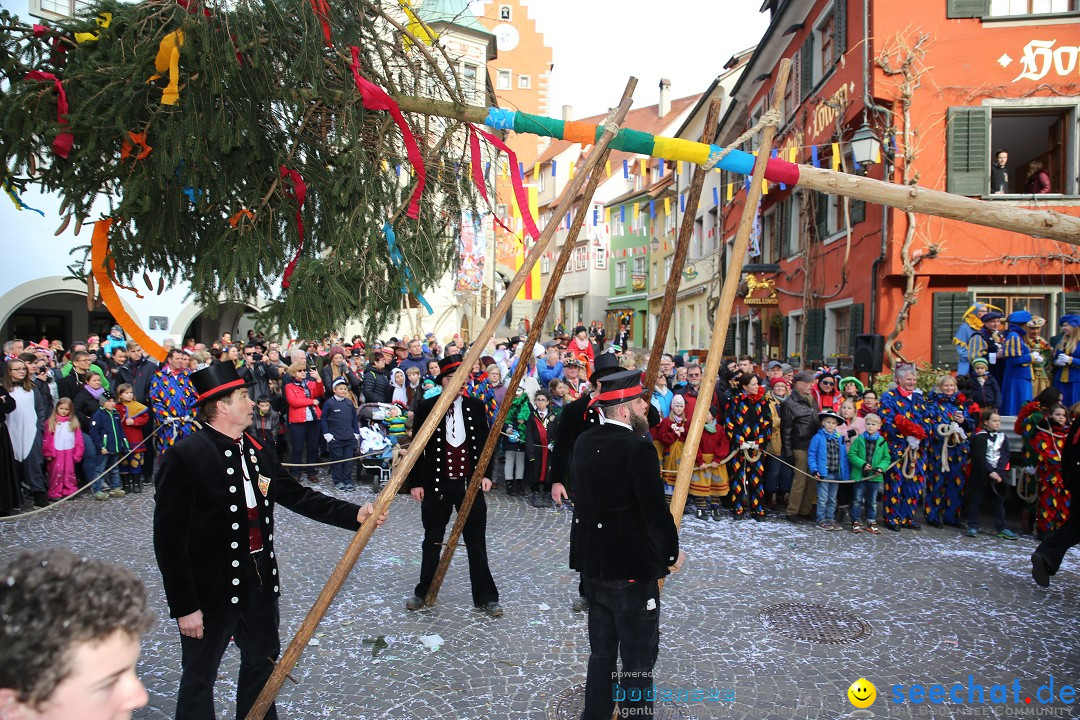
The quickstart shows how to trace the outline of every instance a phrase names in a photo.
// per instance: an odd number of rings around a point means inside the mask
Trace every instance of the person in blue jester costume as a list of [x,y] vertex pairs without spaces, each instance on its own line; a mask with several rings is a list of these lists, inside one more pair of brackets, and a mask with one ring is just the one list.
[[983,326],[981,317],[990,310],[997,310],[998,308],[981,302],[977,302],[968,308],[962,317],[962,321],[954,334],[953,340],[958,360],[958,375],[962,376],[970,374],[970,360],[968,346],[971,339]]
[[917,379],[915,369],[906,365],[895,369],[896,386],[883,393],[879,413],[883,422],[882,433],[888,442],[892,456],[901,460],[885,474],[884,503],[884,526],[890,530],[897,531],[902,527],[918,531],[920,527],[915,520],[915,510],[921,503],[925,486],[925,454],[929,449],[928,437],[930,430],[928,419],[929,412],[925,398],[916,385]]
[[1054,345],[1054,355],[1053,364],[1055,368],[1053,376],[1053,383],[1062,393],[1062,403],[1068,408],[1080,401],[1080,341],[1080,315],[1064,315],[1060,321],[1062,332]]
[[1000,346],[1002,339],[999,331],[1000,323],[1004,316],[1001,312],[989,311],[983,315],[981,319],[983,327],[973,334],[968,343],[968,358],[971,363],[978,358],[984,358],[988,362],[990,373],[1001,387],[1003,381],[1003,376],[1005,365],[1000,355]]
[[942,525],[961,526],[961,511],[965,478],[965,467],[968,463],[970,447],[969,437],[974,433],[975,425],[967,409],[966,398],[957,392],[956,379],[950,374],[945,374],[938,381],[934,391],[929,394],[927,400],[928,419],[931,431],[925,504],[926,523],[939,529]]
[[191,382],[186,353],[173,347],[169,352],[166,361],[161,370],[154,374],[151,380],[148,400],[157,425],[162,426],[155,439],[156,452],[159,459],[179,440],[192,434],[196,430],[193,420],[198,400],[196,391]]
[[1032,318],[1032,314],[1024,309],[1010,314],[1008,318],[1008,327],[1001,349],[999,362],[1004,361],[1004,381],[1002,385],[1002,399],[1000,409],[1001,415],[1016,415],[1023,406],[1033,398],[1034,366],[1040,364],[1043,359],[1041,353],[1031,349],[1026,342],[1027,324]]

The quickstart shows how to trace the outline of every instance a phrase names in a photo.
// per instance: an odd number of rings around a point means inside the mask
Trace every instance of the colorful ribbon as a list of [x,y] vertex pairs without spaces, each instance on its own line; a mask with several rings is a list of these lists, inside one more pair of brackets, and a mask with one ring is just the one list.
[[[408,19],[407,30],[414,37],[429,46],[433,44],[434,40],[438,38],[439,34],[426,25],[416,14],[409,0],[399,0],[399,3]],[[412,40],[406,36],[403,40],[403,46],[406,51],[410,50],[412,46]]]
[[289,170],[284,166],[280,166],[281,177],[291,179],[293,185],[292,189],[286,188],[286,193],[297,202],[296,218],[299,244],[294,256],[288,264],[283,274],[281,285],[283,289],[289,289],[291,282],[291,277],[299,260],[305,241],[305,233],[301,210],[304,204],[306,196],[306,184],[299,172],[293,170]]
[[95,223],[91,246],[91,270],[93,278],[97,283],[102,300],[116,321],[124,329],[128,338],[138,343],[146,353],[160,362],[164,362],[167,354],[164,348],[150,337],[128,313],[117,293],[112,277],[113,263],[108,254],[108,235],[112,222],[110,217]]
[[416,299],[427,311],[431,315],[435,314],[432,307],[419,290],[415,283],[413,275],[404,261],[404,257],[397,246],[395,233],[390,222],[385,222],[383,230],[388,243],[389,253],[392,264],[401,268],[406,279],[406,284],[401,285],[401,293],[410,294],[409,282],[413,286],[411,292]]
[[134,156],[136,161],[144,159],[149,155],[153,148],[147,144],[146,132],[140,133],[136,133],[129,131],[128,133],[129,139],[124,139],[121,146],[120,157],[122,162],[132,155],[133,150],[137,145],[139,152]]
[[322,26],[325,46],[330,47],[333,45],[332,41],[331,30],[328,22],[329,6],[326,0],[309,0],[313,11]]
[[3,189],[15,205],[19,211],[28,210],[39,214],[40,216],[45,217],[45,213],[38,209],[33,208],[25,204],[16,192],[12,177],[6,177],[3,182]]
[[[101,30],[93,32],[88,32],[74,33],[74,38],[77,43],[81,43],[95,41],[99,40]],[[95,18],[95,22],[99,28],[105,29],[110,26],[112,18],[112,13],[108,12],[102,12]]]
[[[58,96],[57,105],[57,120],[59,125],[63,127],[68,126],[67,114],[69,108],[66,94],[61,81],[52,73],[35,70],[27,74],[26,79],[40,81],[53,82]],[[73,145],[74,137],[71,132],[61,132],[54,138],[52,146],[54,153],[60,157],[67,159]]]
[[[471,159],[471,167],[473,180],[481,196],[484,200],[489,208],[491,203],[481,169],[481,158],[479,138],[475,126],[468,124]],[[508,233],[512,235],[516,235],[515,231],[510,228],[499,218],[497,213],[493,213],[494,222],[500,226]]]
[[243,208],[228,218],[228,222],[231,228],[235,229],[240,222],[242,217],[246,217],[249,221],[254,221],[254,213],[245,208]]
[[163,77],[163,73],[168,73],[169,82],[162,92],[161,105],[173,105],[178,101],[179,95],[178,81],[179,73],[179,49],[184,43],[184,31],[178,30],[164,36],[159,45],[159,49],[155,59],[155,68],[158,73],[153,75],[146,81],[150,83]]
[[522,219],[525,230],[534,240],[539,241],[540,233],[529,209],[528,196],[524,188],[522,168],[515,153],[501,140],[497,137],[469,123],[470,128],[474,130],[499,149],[507,154],[510,162],[512,184],[518,207],[521,209]]
[[418,145],[397,103],[381,88],[360,76],[359,49],[356,45],[351,47],[352,62],[350,66],[357,87],[361,95],[364,108],[370,110],[384,110],[389,112],[402,133],[408,158],[415,169],[417,184],[408,207],[407,215],[415,220],[419,215],[419,203],[426,181],[426,171]]

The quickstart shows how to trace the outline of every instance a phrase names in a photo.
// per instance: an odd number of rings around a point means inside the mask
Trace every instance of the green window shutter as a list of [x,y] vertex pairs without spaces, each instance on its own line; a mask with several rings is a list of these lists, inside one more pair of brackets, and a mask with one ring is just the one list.
[[856,336],[863,333],[864,305],[860,303],[850,306],[849,346],[847,354],[852,356],[854,355],[855,341]]
[[782,318],[782,325],[780,341],[780,358],[789,358],[792,350],[789,346],[789,317],[785,314]]
[[727,330],[723,354],[726,357],[730,357],[735,355],[735,326],[734,322],[729,321],[729,325]]
[[1080,314],[1080,293],[1063,292],[1059,294],[1059,313],[1058,318],[1059,322],[1062,315],[1076,314]]
[[866,202],[859,200],[851,200],[850,205],[850,220],[852,226],[856,225],[865,221],[866,217]]
[[840,0],[835,4],[834,25],[835,61],[838,62],[843,55],[847,48],[847,4],[846,0]]
[[806,312],[806,323],[805,327],[807,351],[804,365],[811,366],[822,363],[824,358],[825,309],[811,309]]
[[826,193],[815,191],[815,218],[816,240],[819,242],[823,241],[828,235],[828,207],[829,199]]
[[762,352],[764,345],[762,322],[763,318],[759,316],[758,320],[754,325],[755,330],[754,351],[754,355],[757,357],[762,357]]
[[779,226],[780,246],[780,255],[779,259],[793,254],[790,242],[793,204],[792,197],[790,197],[781,202],[780,213],[781,213]]
[[813,32],[811,31],[808,35],[802,46],[800,53],[801,64],[800,77],[801,84],[800,95],[800,101],[806,98],[809,94],[813,86]]
[[980,196],[989,192],[990,136],[990,109],[985,107],[950,107],[948,111],[947,144],[947,192],[967,196]]
[[965,292],[935,292],[933,296],[932,363],[934,367],[956,370],[958,361],[953,338],[963,319],[963,315],[974,301],[973,294]]
[[968,18],[981,17],[989,13],[989,8],[990,0],[947,0],[947,18]]

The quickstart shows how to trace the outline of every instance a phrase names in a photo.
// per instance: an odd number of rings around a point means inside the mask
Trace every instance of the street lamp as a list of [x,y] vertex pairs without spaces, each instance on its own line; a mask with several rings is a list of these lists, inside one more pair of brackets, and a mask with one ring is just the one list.
[[854,159],[860,165],[865,167],[875,163],[880,159],[881,143],[867,123],[866,122],[855,132],[850,142]]
[[657,237],[653,236],[649,244],[650,249],[653,254],[659,253],[660,248],[660,242]]

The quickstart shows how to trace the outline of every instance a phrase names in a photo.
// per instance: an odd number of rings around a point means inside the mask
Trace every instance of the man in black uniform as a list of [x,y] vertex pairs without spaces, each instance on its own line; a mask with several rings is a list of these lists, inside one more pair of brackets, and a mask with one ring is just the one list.
[[[422,607],[438,566],[447,525],[454,510],[459,508],[488,436],[488,426],[483,401],[458,395],[422,450],[407,480],[411,496],[421,503],[421,517],[425,532],[423,541],[420,579],[405,607],[412,612]],[[486,505],[483,494],[478,493],[462,532],[468,556],[473,605],[493,617],[503,616],[498,591],[489,568],[486,544]],[[456,353],[439,360],[440,373],[435,381],[444,387],[464,358]],[[421,401],[414,413],[414,428],[420,428],[438,401],[438,396]],[[481,489],[486,493],[491,487],[488,468],[484,468]]]
[[[607,375],[595,402],[603,412],[601,424],[585,431],[578,440],[569,469],[576,500],[570,543],[570,566],[581,573],[585,595],[589,602],[590,652],[582,720],[611,718],[617,696],[623,716],[652,716],[652,673],[659,647],[659,579],[681,568],[686,558],[680,549],[676,526],[665,500],[660,464],[648,435],[647,407],[637,369]],[[621,677],[616,664],[620,654],[622,658]]]
[[[1080,505],[1074,503],[1073,510],[1065,523],[1041,542],[1031,557],[1033,580],[1042,587],[1049,587],[1050,576],[1056,574],[1067,551],[1080,543]],[[1061,469],[1063,480],[1073,499],[1080,498],[1080,418],[1073,422],[1063,448]]]
[[[171,616],[176,619],[181,633],[182,669],[175,718],[214,718],[213,689],[221,659],[232,637],[241,655],[237,696],[237,717],[244,719],[270,675],[280,651],[278,597],[280,583],[274,549],[274,510],[277,503],[309,518],[355,532],[374,509],[369,504],[362,507],[327,496],[299,484],[280,464],[273,448],[265,448],[244,432],[251,421],[253,403],[248,396],[248,385],[232,363],[216,363],[191,375],[203,428],[177,442],[164,457],[159,473],[154,521],[154,545]],[[265,717],[277,718],[273,704]]]

